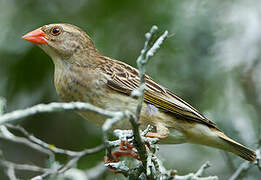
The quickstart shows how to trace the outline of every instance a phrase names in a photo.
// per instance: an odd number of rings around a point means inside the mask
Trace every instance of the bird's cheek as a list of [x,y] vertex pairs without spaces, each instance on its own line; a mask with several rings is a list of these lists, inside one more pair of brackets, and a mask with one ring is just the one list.
[[63,58],[62,59],[66,60],[70,58],[72,55],[72,50],[61,47],[57,48],[59,47],[54,48],[54,49],[59,56]]

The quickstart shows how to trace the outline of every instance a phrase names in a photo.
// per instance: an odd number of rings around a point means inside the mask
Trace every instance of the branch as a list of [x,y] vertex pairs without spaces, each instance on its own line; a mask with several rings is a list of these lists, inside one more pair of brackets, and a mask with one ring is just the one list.
[[92,105],[87,103],[79,102],[61,103],[53,102],[55,103],[45,104],[39,104],[26,109],[18,110],[9,113],[3,114],[0,118],[0,125],[4,123],[9,122],[26,117],[34,115],[34,114],[43,113],[55,112],[68,111],[76,110],[89,111],[95,112],[101,115],[103,115],[109,117],[121,117],[125,116],[125,112],[118,112],[108,111],[98,107]]
[[14,167],[11,166],[7,168],[6,173],[6,174],[10,180],[17,180],[17,178],[15,174],[15,170]]
[[2,97],[0,97],[0,114],[1,116],[4,112],[6,105],[6,99]]
[[52,154],[52,150],[49,148],[43,148],[38,144],[36,144],[32,142],[25,138],[16,136],[9,131],[5,126],[1,125],[0,128],[0,138],[8,140],[13,142],[18,143],[24,144],[42,153],[47,154],[51,157],[55,156]]
[[239,178],[241,174],[242,174],[248,171],[250,167],[250,163],[249,162],[245,162],[243,163],[239,166],[239,167],[229,179],[230,180],[235,180]]
[[74,180],[91,180],[95,180],[101,178],[106,171],[108,169],[105,167],[103,162],[102,162],[100,163],[94,167],[86,171],[84,171],[74,168],[72,168],[64,173],[56,177],[56,179],[63,180],[67,179]]
[[145,42],[144,47],[141,51],[141,53],[137,60],[137,64],[139,71],[140,81],[140,85],[138,89],[133,92],[132,93],[133,96],[139,96],[138,103],[136,111],[136,117],[138,117],[139,118],[141,111],[143,101],[144,97],[145,83],[145,74],[146,70],[145,67],[148,62],[149,58],[151,58],[156,52],[159,48],[160,46],[167,37],[168,33],[168,31],[165,31],[164,34],[159,37],[150,49],[150,47],[149,45],[152,40],[152,38],[155,34],[158,29],[158,27],[157,26],[153,26],[149,32],[145,34],[146,41]]
[[87,155],[96,153],[104,149],[105,148],[104,145],[101,145],[94,148],[88,149],[87,149],[83,151],[76,156],[70,160],[65,164],[59,167],[53,171],[48,171],[41,175],[39,175],[31,179],[32,180],[42,180],[50,176],[50,175],[57,174],[55,175],[63,173],[68,170],[72,168],[79,160],[82,157]]
[[107,170],[105,166],[104,167],[104,162],[100,162],[99,164],[92,168],[86,171],[86,175],[88,179],[89,180],[95,180],[102,176],[106,171]]
[[209,163],[207,162],[203,164],[200,168],[195,174],[191,173],[187,175],[183,176],[177,176],[176,174],[175,179],[176,180],[193,180],[191,179],[196,180],[218,180],[218,177],[217,176],[201,177],[205,169],[208,169],[206,168],[210,167]]
[[74,166],[78,161],[82,157],[87,155],[96,153],[104,149],[104,145],[101,145],[94,148],[84,150],[79,152],[61,149],[54,146],[50,145],[31,135],[23,128],[19,126],[15,126],[8,124],[7,123],[7,127],[18,130],[24,134],[28,139],[20,137],[18,137],[11,133],[5,126],[1,125],[0,128],[1,132],[0,133],[0,138],[2,138],[15,142],[24,144],[43,153],[45,153],[49,155],[54,161],[54,154],[51,152],[63,154],[70,156],[72,158],[66,164],[58,166],[56,169],[49,168],[41,168],[41,167],[24,164],[19,164],[10,162],[2,159],[0,162],[1,165],[7,168],[8,177],[9,176],[11,176],[12,169],[21,170],[44,172],[42,175],[39,175],[31,179],[36,180],[38,180],[43,179],[51,175],[55,174],[59,174],[63,173]]
[[51,171],[50,169],[46,168],[44,168],[32,165],[24,164],[19,164],[4,160],[0,160],[0,164],[5,167],[12,167],[13,169],[20,170],[28,171],[43,172],[47,172]]
[[139,97],[137,106],[136,111],[136,116],[132,116],[130,117],[130,121],[132,125],[133,135],[134,133],[135,147],[137,148],[138,154],[142,162],[144,168],[146,171],[147,163],[147,154],[145,146],[142,141],[141,138],[139,130],[139,120],[143,102],[144,98],[144,91],[146,87],[145,80],[145,66],[148,62],[149,58],[153,56],[159,48],[160,46],[166,38],[168,34],[168,31],[165,31],[164,34],[159,37],[150,49],[150,45],[149,45],[152,40],[153,34],[154,36],[157,30],[158,30],[158,26],[153,26],[149,32],[145,34],[146,41],[145,42],[144,47],[141,51],[141,53],[137,60],[137,64],[139,71],[140,81],[140,85],[138,89],[134,90],[134,92],[132,92],[132,96],[135,95]]
[[[261,117],[261,110],[260,112],[261,105],[259,101],[258,102],[259,97],[257,85],[254,80],[254,75],[253,75],[260,62],[257,58],[248,69],[246,73],[240,73],[239,79],[242,79],[241,84],[243,90],[246,97],[246,100],[248,100],[248,103],[251,104],[257,115],[257,117]],[[230,178],[229,180],[235,180],[242,177],[247,174],[247,173],[253,166],[251,163],[247,162],[243,162],[234,173]],[[256,149],[257,161],[254,163],[261,172],[261,139],[259,136],[259,140],[257,150]],[[259,134],[260,132],[260,127],[258,127],[259,129]]]
[[231,177],[230,176],[229,180],[236,180],[240,177],[242,177],[254,166],[252,165],[256,165],[259,170],[261,171],[261,147],[259,147],[256,151],[257,158],[255,159],[257,159],[255,163],[253,164],[247,161],[242,163],[241,164]]
[[[76,156],[80,154],[80,152],[76,151],[67,150],[56,147],[54,145],[50,144],[47,143],[34,136],[30,134],[22,127],[18,125],[6,124],[5,126],[8,128],[17,130],[23,134],[27,139],[28,140],[32,142],[33,144],[37,144],[44,148],[49,150],[53,152],[54,153],[60,154],[64,154],[69,156],[71,157]],[[16,137],[15,139],[17,139]]]

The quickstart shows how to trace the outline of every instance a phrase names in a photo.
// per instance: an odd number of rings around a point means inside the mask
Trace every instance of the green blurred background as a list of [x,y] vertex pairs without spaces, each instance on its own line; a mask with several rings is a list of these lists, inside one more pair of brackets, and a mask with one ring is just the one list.
[[[160,0],[135,0],[129,1],[111,0],[0,0],[0,96],[5,97],[7,101],[6,111],[24,108],[40,103],[59,101],[54,87],[53,78],[54,67],[50,58],[39,48],[21,39],[22,35],[45,24],[64,22],[74,24],[80,27],[90,35],[99,50],[105,55],[125,62],[136,67],[136,60],[144,43],[144,35],[154,24],[159,27],[160,32],[167,30],[175,35],[165,41],[158,53],[152,58],[147,68],[147,73],[157,81],[171,90],[198,109],[205,115],[217,123],[219,127],[236,140],[252,148],[256,148],[260,136],[261,108],[261,65],[260,60],[261,30],[261,2],[257,0],[246,1],[242,0],[213,1],[201,0]],[[41,114],[28,118],[23,119],[17,122],[37,137],[49,143],[65,149],[80,150],[98,145],[102,143],[101,131],[72,112],[63,113]],[[179,175],[195,171],[207,160],[213,165],[206,171],[206,175],[217,175],[222,179],[228,179],[242,161],[233,155],[222,152],[216,149],[195,145],[183,144],[185,145],[161,145],[159,154],[167,168],[177,169]],[[0,140],[0,148],[5,158],[14,162],[45,166],[47,157],[27,147],[2,140]],[[82,169],[86,169],[94,166],[103,160],[104,152],[83,158],[77,166]],[[245,179],[260,179],[260,173],[255,166],[250,170]],[[123,179],[121,175],[115,175],[107,172],[102,179]],[[16,176],[27,179],[35,174],[18,171]],[[6,179],[3,168],[0,168],[0,179]],[[66,161],[65,157],[57,157],[60,162]]]

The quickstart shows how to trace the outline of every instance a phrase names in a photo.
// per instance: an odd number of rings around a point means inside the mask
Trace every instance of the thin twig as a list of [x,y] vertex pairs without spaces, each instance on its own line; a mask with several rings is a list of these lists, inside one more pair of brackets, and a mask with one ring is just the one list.
[[[247,161],[246,161],[242,163],[241,163],[239,167],[237,169],[229,179],[230,180],[236,180],[240,177],[243,177],[253,166],[254,165]],[[256,161],[255,163],[254,163],[261,172],[261,166],[260,162],[261,156],[261,147],[259,147],[256,151],[256,156],[257,154]]]
[[0,97],[0,114],[1,116],[4,112],[6,105],[6,99],[4,97]]
[[43,147],[35,143],[30,141],[26,138],[16,136],[9,131],[5,126],[1,125],[0,128],[0,138],[3,139],[18,143],[24,144],[42,153],[47,154],[50,156],[54,156],[51,151],[49,147],[49,149],[41,148]]
[[69,156],[72,157],[80,155],[83,152],[81,151],[73,151],[59,148],[51,144],[49,144],[30,134],[22,127],[18,125],[6,124],[5,126],[9,128],[14,129],[20,131],[23,135],[27,137],[27,139],[31,141],[32,143],[40,145],[40,146],[53,152],[59,154],[64,154]]
[[103,145],[101,145],[94,148],[88,149],[87,149],[83,151],[76,156],[70,160],[65,164],[61,166],[57,169],[55,171],[49,172],[48,171],[41,175],[39,175],[31,179],[32,180],[42,180],[50,176],[50,175],[57,174],[55,175],[63,173],[73,167],[82,157],[87,155],[96,153],[102,150],[104,150],[105,146]]
[[239,167],[229,179],[230,180],[235,180],[239,178],[241,174],[245,173],[250,167],[250,163],[249,162],[246,162],[242,163]]
[[9,166],[6,171],[7,177],[8,175],[9,180],[17,180],[17,178],[15,174],[15,170],[13,166]]
[[64,154],[69,156],[73,158],[67,162],[67,163],[63,165],[58,167],[56,170],[45,168],[24,164],[18,164],[3,160],[0,160],[0,163],[4,166],[8,168],[13,168],[17,170],[23,170],[32,171],[45,172],[41,175],[39,175],[31,179],[35,180],[38,179],[43,179],[53,174],[58,174],[63,173],[72,167],[81,158],[86,155],[96,153],[104,149],[106,147],[103,145],[97,146],[97,147],[77,152],[75,151],[66,150],[54,147],[31,135],[23,128],[19,126],[15,126],[13,125],[7,124],[7,127],[18,130],[24,134],[28,139],[20,137],[18,137],[13,134],[3,125],[0,126],[1,133],[0,134],[0,138],[3,138],[14,142],[21,143],[22,143],[31,147],[43,153],[47,153],[50,156],[54,157],[54,154],[52,152]]
[[146,164],[147,154],[145,146],[141,138],[139,128],[139,124],[137,122],[137,118],[135,116],[131,116],[130,121],[132,125],[132,128],[135,142],[134,144],[137,149],[138,153],[139,156],[143,164],[143,165],[145,169],[147,165]]
[[104,166],[104,162],[100,162],[99,164],[92,168],[87,170],[86,173],[87,178],[88,176],[88,180],[95,180],[102,176],[106,171],[108,169]]
[[13,111],[14,112],[7,113],[0,116],[0,124],[1,124],[19,119],[40,113],[57,112],[63,111],[74,110],[90,111],[95,112],[101,115],[103,115],[109,117],[124,116],[124,112],[118,112],[108,111],[98,107],[92,105],[87,103],[79,102],[62,103],[54,102],[55,103],[45,104],[39,104],[25,109]]
[[137,60],[137,66],[139,70],[140,84],[139,88],[138,89],[139,93],[138,94],[140,95],[138,101],[138,103],[136,111],[136,116],[138,119],[136,120],[139,120],[140,112],[141,114],[142,105],[144,97],[145,83],[145,73],[146,71],[145,66],[148,62],[149,58],[153,56],[159,48],[160,46],[167,37],[168,33],[168,31],[165,31],[164,34],[159,37],[150,49],[150,47],[149,45],[152,40],[152,38],[155,34],[158,29],[158,27],[157,26],[153,26],[150,31],[151,32],[146,33],[145,36],[146,40],[144,44],[144,48],[141,51],[141,53]]
[[144,96],[144,92],[146,84],[145,83],[145,66],[147,63],[150,57],[152,57],[166,38],[168,33],[167,31],[161,36],[160,36],[152,46],[150,49],[150,45],[149,45],[152,40],[153,35],[155,34],[158,29],[158,27],[157,26],[153,26],[149,32],[145,34],[146,41],[145,42],[144,47],[141,51],[141,53],[137,60],[137,64],[139,71],[140,81],[140,85],[137,91],[138,91],[138,93],[134,93],[139,95],[138,102],[136,110],[136,116],[131,116],[130,119],[132,126],[135,142],[135,146],[138,150],[138,154],[143,164],[145,170],[146,170],[147,164],[147,154],[145,146],[143,142],[142,141],[139,130],[139,120],[143,102]]
[[1,159],[0,162],[1,165],[8,168],[11,167],[12,167],[17,170],[33,171],[36,172],[48,172],[51,170],[47,168],[44,168],[32,165],[25,164],[21,164],[15,163]]
[[175,176],[175,180],[193,180],[191,179],[196,180],[218,180],[218,177],[216,176],[201,177],[203,173],[205,170],[206,169],[211,166],[209,164],[207,161],[206,163],[204,163],[196,173],[191,173],[187,175],[183,176],[179,176],[177,175]]

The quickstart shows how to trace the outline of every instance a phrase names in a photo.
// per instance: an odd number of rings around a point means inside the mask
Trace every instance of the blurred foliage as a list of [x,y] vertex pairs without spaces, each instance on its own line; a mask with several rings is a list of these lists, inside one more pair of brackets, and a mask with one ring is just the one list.
[[[80,27],[90,35],[98,48],[104,55],[126,62],[136,67],[136,59],[144,43],[144,33],[148,31],[153,24],[158,25],[162,32],[166,29],[175,34],[164,43],[158,54],[152,59],[147,68],[147,73],[163,85],[170,89],[197,108],[210,119],[216,122],[231,137],[254,149],[260,135],[261,95],[261,65],[260,61],[261,27],[260,17],[261,3],[257,0],[246,1],[242,0],[213,1],[199,0],[191,1],[187,0],[179,1],[167,0],[163,1],[155,0],[146,1],[138,0],[127,1],[113,0],[51,0],[0,0],[0,96],[7,98],[7,111],[23,108],[36,104],[58,101],[53,82],[53,74],[54,68],[50,58],[38,47],[22,40],[20,37],[27,32],[46,24],[62,22],[74,24]],[[102,142],[101,133],[95,126],[85,121],[73,113],[59,113],[33,116],[18,122],[34,135],[51,144],[64,148],[79,150],[97,145]],[[227,179],[242,160],[230,154],[221,153],[217,150],[196,145],[185,145],[161,146],[161,154],[167,167],[177,169],[180,174],[186,173],[197,170],[204,161],[209,160],[213,166],[207,171],[211,175],[217,175],[222,179]],[[22,163],[45,165],[45,157],[25,147],[0,140],[0,147],[6,159]],[[103,160],[103,153],[84,158],[78,166],[82,168],[89,168]],[[247,179],[258,179],[259,175],[255,168],[248,174]],[[107,179],[114,177],[113,173],[107,173]],[[0,179],[6,179],[2,172]],[[31,174],[23,174],[25,178]],[[63,156],[59,159],[63,162]]]

